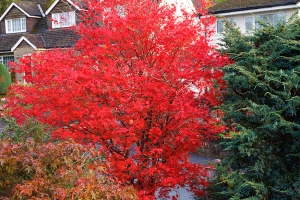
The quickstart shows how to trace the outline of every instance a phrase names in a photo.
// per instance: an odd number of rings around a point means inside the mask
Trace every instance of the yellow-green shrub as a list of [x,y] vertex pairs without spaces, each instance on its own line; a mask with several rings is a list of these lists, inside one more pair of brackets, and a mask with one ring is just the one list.
[[[137,199],[136,192],[132,187],[122,187],[118,184],[114,184],[106,174],[106,170],[103,166],[103,162],[101,154],[95,148],[89,147],[85,147],[72,141],[52,141],[47,139],[43,140],[35,140],[31,137],[25,137],[24,141],[15,140],[13,133],[8,132],[1,135],[0,142],[0,197],[5,196],[14,199],[72,199]],[[31,129],[37,131],[36,124],[32,124],[36,127]],[[27,123],[27,134],[29,129]],[[34,132],[29,135],[34,136]]]

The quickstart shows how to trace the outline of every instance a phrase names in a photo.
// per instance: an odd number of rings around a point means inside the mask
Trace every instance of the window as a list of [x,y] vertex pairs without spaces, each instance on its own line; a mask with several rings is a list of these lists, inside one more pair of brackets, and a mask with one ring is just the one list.
[[250,17],[246,17],[245,20],[245,28],[246,32],[249,32],[253,30],[254,26],[254,21],[252,16]]
[[76,24],[75,17],[75,12],[74,11],[70,12],[56,13],[52,14],[52,28],[56,28],[67,27],[72,26]]
[[267,24],[275,26],[280,23],[283,23],[285,18],[285,13],[274,13],[272,14],[258,15],[256,18],[256,25],[255,23],[256,28],[262,28],[262,25],[258,22],[261,21]]
[[123,18],[127,15],[126,14],[124,6],[118,5],[117,4],[116,8],[118,15],[122,18]]
[[283,12],[279,12],[281,13],[277,13],[273,14],[273,22],[272,22],[275,27],[278,23],[279,24],[283,23],[286,19],[286,14]]
[[26,30],[26,19],[24,18],[18,18],[14,19],[11,19],[5,20],[6,28],[6,33],[10,33],[25,32]]
[[14,61],[14,56],[0,56],[0,62],[4,64],[4,67],[5,65],[8,69],[8,65],[9,61],[12,62]]
[[[223,33],[224,31],[225,20],[220,20],[222,19],[218,20],[217,21],[217,33]],[[226,20],[232,24],[233,26],[234,22],[233,18],[227,18]]]
[[253,16],[245,18],[245,28],[246,32],[251,31],[255,28],[262,28],[262,25],[259,23],[260,21],[267,24],[272,25],[276,25],[284,22],[285,18],[286,17],[284,12],[278,12],[280,13],[276,13],[268,14],[258,15],[254,17]]

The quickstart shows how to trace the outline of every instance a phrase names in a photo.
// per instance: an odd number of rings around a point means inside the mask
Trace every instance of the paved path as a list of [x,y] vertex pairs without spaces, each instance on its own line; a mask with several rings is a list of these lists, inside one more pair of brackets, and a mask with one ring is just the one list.
[[[198,154],[192,153],[191,154],[190,152],[189,157],[190,162],[194,163],[207,164],[210,162],[212,162],[217,158],[212,157],[204,156]],[[179,196],[178,200],[193,200],[195,199],[192,193],[190,192],[185,188],[179,188],[177,191],[177,193]],[[211,175],[210,176],[212,179],[215,174],[215,172],[214,171],[210,171]],[[176,192],[172,192],[169,194],[174,195],[176,194]],[[157,200],[160,200],[158,197]],[[172,199],[167,199],[170,200]]]
[[6,126],[7,126],[6,122],[2,119],[0,117],[0,132],[2,132],[6,131]]

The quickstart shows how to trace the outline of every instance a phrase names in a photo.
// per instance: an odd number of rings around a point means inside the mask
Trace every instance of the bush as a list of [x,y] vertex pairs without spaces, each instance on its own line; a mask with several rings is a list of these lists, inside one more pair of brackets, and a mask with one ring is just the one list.
[[[106,176],[106,170],[103,166],[103,157],[95,148],[89,147],[85,147],[70,140],[66,141],[53,141],[45,137],[41,137],[47,135],[42,132],[45,127],[31,119],[24,126],[16,128],[15,124],[10,125],[10,127],[15,127],[17,134],[9,131],[1,134],[0,139],[0,197],[5,196],[12,199],[112,199],[137,199],[135,190],[130,187],[122,187],[112,182],[110,177]],[[24,134],[20,134],[22,129]]]
[[6,67],[1,63],[0,64],[0,95],[4,95],[6,94],[11,83],[11,77]]

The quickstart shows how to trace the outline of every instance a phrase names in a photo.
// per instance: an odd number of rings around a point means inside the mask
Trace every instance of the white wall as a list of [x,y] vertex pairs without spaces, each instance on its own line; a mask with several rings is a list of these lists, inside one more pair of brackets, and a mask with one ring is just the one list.
[[[233,18],[233,19],[236,24],[240,29],[243,34],[250,34],[246,32],[245,25],[245,18],[251,16],[266,14],[270,14],[280,12],[284,12],[286,16],[287,19],[291,16],[296,12],[298,11],[298,8],[292,8],[286,7],[288,8],[283,8],[279,9],[274,7],[275,8],[261,9],[246,11],[237,12],[227,13],[221,14],[216,17],[219,17],[221,19],[225,17],[228,18]],[[219,43],[221,38],[222,38],[222,34],[217,33],[217,31],[216,22],[212,28],[214,29],[215,33],[212,38],[214,44],[215,44]]]
[[172,5],[172,4],[176,5],[176,15],[179,16],[182,14],[180,10],[181,10],[181,8],[185,9],[188,12],[194,12],[195,10],[194,6],[191,0],[162,0],[161,3],[163,5],[165,4]]

